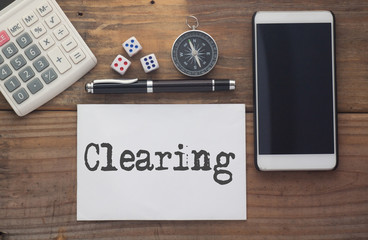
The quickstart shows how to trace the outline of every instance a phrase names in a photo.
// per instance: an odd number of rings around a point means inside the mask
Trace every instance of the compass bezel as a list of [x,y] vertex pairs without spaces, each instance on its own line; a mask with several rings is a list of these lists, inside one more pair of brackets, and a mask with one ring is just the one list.
[[[181,34],[174,42],[171,53],[172,60],[174,65],[178,71],[187,76],[194,77],[199,77],[205,75],[211,71],[215,66],[218,60],[219,53],[217,44],[215,40],[207,33],[203,31],[199,30],[190,30]],[[205,68],[197,70],[188,70],[179,59],[178,55],[179,49],[182,43],[188,39],[194,37],[199,37],[206,42],[210,46],[211,50],[211,60]]]

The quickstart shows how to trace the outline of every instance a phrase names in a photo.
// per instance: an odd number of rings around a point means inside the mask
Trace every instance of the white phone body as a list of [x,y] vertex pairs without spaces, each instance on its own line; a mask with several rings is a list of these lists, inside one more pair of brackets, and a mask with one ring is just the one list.
[[254,92],[255,114],[255,164],[257,169],[263,171],[323,170],[334,170],[337,166],[337,155],[336,98],[334,17],[331,11],[307,11],[273,12],[263,11],[265,12],[256,12],[253,18],[254,54]]

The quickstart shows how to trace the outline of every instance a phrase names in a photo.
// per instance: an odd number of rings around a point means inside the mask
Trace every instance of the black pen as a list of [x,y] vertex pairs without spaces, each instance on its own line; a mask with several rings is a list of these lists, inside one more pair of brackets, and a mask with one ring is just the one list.
[[102,80],[95,80],[91,83],[87,83],[85,87],[87,92],[93,94],[104,94],[127,93],[146,93],[169,92],[205,92],[224,91],[235,90],[235,80],[213,80],[209,79],[187,80],[149,80],[127,79],[106,79]]

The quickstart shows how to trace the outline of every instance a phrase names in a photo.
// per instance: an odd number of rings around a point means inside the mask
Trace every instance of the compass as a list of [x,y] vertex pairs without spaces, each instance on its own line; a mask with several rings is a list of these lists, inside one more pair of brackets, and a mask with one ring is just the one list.
[[[187,26],[193,29],[188,31],[181,34],[175,41],[172,48],[172,60],[175,66],[179,71],[185,75],[192,77],[197,77],[202,76],[210,72],[215,66],[217,62],[218,58],[218,49],[217,45],[215,41],[210,35],[203,31],[197,30],[196,29],[199,25],[198,19],[192,15],[187,18]],[[196,25],[190,26],[188,23],[188,18],[192,18],[196,20]]]

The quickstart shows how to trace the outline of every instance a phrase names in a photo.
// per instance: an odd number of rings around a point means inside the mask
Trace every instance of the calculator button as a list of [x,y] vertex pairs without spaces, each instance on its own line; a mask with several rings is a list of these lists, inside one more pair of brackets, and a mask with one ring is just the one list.
[[48,51],[48,55],[60,73],[62,74],[69,70],[71,67],[71,65],[60,49],[57,47],[55,48],[49,52]]
[[23,33],[23,34],[16,39],[16,40],[18,44],[22,49],[26,47],[33,42],[32,38],[31,37],[28,33]]
[[23,21],[28,27],[34,24],[34,23],[38,21],[38,17],[36,15],[33,11],[30,11],[29,13],[23,16]]
[[74,39],[73,37],[70,37],[66,39],[62,44],[63,47],[66,52],[70,52],[72,50],[76,47],[77,47],[77,43]]
[[9,92],[13,92],[16,89],[21,85],[20,81],[16,78],[18,77],[13,76],[4,83],[5,86]]
[[11,64],[15,70],[19,70],[21,68],[27,64],[25,63],[27,63],[25,59],[22,55],[18,55],[18,56],[11,60]]
[[41,90],[43,88],[43,84],[41,82],[38,78],[35,78],[35,79],[28,83],[27,86],[27,87],[32,94],[34,94]]
[[35,38],[39,38],[40,37],[46,33],[46,28],[41,24],[43,23],[39,23],[35,25],[31,28],[31,31],[33,35]]
[[48,84],[55,80],[58,76],[56,72],[55,72],[53,68],[51,68],[47,70],[41,75],[42,77],[42,78],[46,84]]
[[69,32],[64,25],[60,25],[60,26],[56,28],[53,32],[55,36],[59,41],[65,38],[69,33]]
[[0,63],[1,65],[4,61],[3,57],[0,55]]
[[41,72],[49,66],[49,62],[47,61],[45,57],[41,56],[43,57],[41,57],[34,62],[33,65],[38,72]]
[[29,60],[32,60],[41,54],[41,52],[39,48],[38,49],[37,45],[33,44],[35,45],[33,45],[26,50],[25,53]]
[[24,88],[19,89],[17,92],[16,91],[13,95],[13,97],[18,104],[21,104],[22,103],[29,98],[29,95],[28,94]]
[[52,7],[46,2],[44,3],[37,8],[37,12],[43,17],[45,16],[52,11]]
[[35,74],[33,70],[29,66],[19,72],[19,77],[23,80],[21,81],[26,82],[35,76]]
[[80,49],[78,49],[72,53],[71,54],[70,56],[72,60],[75,64],[77,64],[83,60],[84,60],[86,56],[82,50]]
[[18,35],[24,30],[24,28],[20,22],[19,21],[15,23],[8,27],[9,32],[13,35],[12,36],[16,37]]
[[39,41],[41,42],[39,42],[41,46],[44,50],[46,50],[53,46],[55,43],[55,42],[51,36],[49,35],[46,36]]
[[55,27],[61,22],[60,19],[56,13],[52,13],[52,14],[45,18],[45,21],[49,28],[51,29]]
[[18,50],[14,43],[10,43],[4,47],[2,51],[6,58],[8,58],[8,59],[15,55],[18,51]]
[[4,31],[0,31],[0,47],[2,46],[10,40],[10,38],[7,33],[3,30]]
[[4,66],[0,66],[0,80],[4,80],[12,74],[12,72],[10,68],[6,63]]

